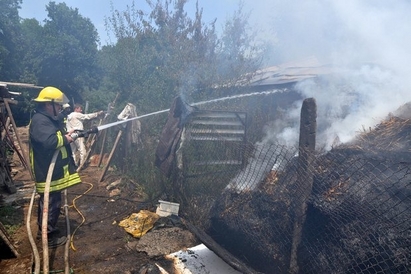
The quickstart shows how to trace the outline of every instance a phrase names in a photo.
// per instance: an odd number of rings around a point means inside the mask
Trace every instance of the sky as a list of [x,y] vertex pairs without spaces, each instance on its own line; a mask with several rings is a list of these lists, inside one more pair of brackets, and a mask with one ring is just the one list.
[[[407,0],[280,0],[244,0],[244,12],[250,12],[250,24],[259,36],[273,42],[271,57],[272,65],[302,59],[313,56],[321,63],[344,67],[345,71],[333,79],[328,79],[321,84],[308,81],[302,83],[297,87],[304,98],[312,97],[316,98],[318,114],[317,123],[321,138],[325,141],[327,148],[337,138],[346,143],[362,130],[375,126],[390,113],[411,100],[411,1]],[[66,0],[66,4],[70,7],[79,9],[79,13],[91,19],[99,32],[103,45],[107,39],[104,29],[104,17],[110,15],[110,0],[93,1],[89,0]],[[203,9],[203,22],[208,23],[217,18],[217,31],[221,30],[225,20],[238,8],[239,0],[199,0],[199,4]],[[288,119],[294,121],[294,126],[287,125],[282,121],[274,121],[276,127],[268,129],[266,139],[275,137],[288,144],[298,141],[298,122],[302,102],[296,102],[294,106],[287,110]],[[46,18],[45,5],[49,2],[42,0],[23,0],[20,16],[24,18],[35,18],[41,21]],[[121,11],[131,4],[131,0],[113,0],[114,8]],[[191,0],[188,6],[193,13],[195,1]],[[145,0],[135,0],[136,5],[143,5]]]
[[[78,8],[81,15],[90,19],[98,31],[102,46],[108,43],[112,37],[107,36],[104,24],[106,17],[110,16],[111,12],[111,3],[115,9],[121,11],[126,10],[127,6],[131,6],[133,0],[64,0],[55,0],[56,3],[65,2],[69,8]],[[203,8],[203,14],[204,22],[208,23],[217,18],[217,27],[221,29],[225,19],[237,9],[240,1],[238,0],[199,0],[199,6]],[[21,18],[35,18],[41,22],[47,18],[46,6],[51,0],[23,0],[22,7],[19,13]],[[134,0],[135,5],[142,10],[148,11],[146,1],[144,0]],[[189,13],[194,15],[195,9],[195,0],[190,0],[186,6]],[[247,10],[259,9],[257,4],[250,7],[251,1],[247,1]]]

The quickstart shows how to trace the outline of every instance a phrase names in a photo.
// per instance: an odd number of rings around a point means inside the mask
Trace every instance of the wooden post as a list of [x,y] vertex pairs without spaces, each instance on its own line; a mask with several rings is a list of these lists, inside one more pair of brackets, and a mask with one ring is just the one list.
[[108,168],[110,163],[115,150],[117,146],[119,141],[122,134],[122,132],[120,129],[117,136],[113,147],[108,158],[107,163],[103,169],[103,171],[100,178],[98,182],[102,182]]
[[[6,229],[0,221],[0,240],[6,244],[15,257],[19,257],[20,256],[15,246],[14,245],[12,238],[8,233]],[[4,250],[4,246],[3,249],[1,250]]]
[[312,190],[313,182],[312,168],[311,165],[314,158],[316,135],[316,115],[317,110],[316,103],[314,98],[304,99],[301,111],[300,126],[299,149],[298,165],[299,170],[298,185],[298,190],[296,190],[294,197],[294,208],[295,214],[292,243],[290,261],[290,266],[289,273],[297,273],[299,272],[297,255],[298,247],[301,241],[302,231],[306,216],[307,202]]
[[[105,122],[107,118],[109,113],[111,113],[112,109],[113,109],[117,99],[119,95],[119,93],[117,93],[115,99],[110,103],[108,105],[107,111],[104,117],[105,118],[100,119],[99,124],[99,126],[103,124],[105,124]],[[94,144],[97,137],[97,134],[93,135],[89,143],[88,144],[87,156],[86,157],[85,162],[87,161],[89,157]],[[100,153],[100,157],[97,166],[98,168],[101,164],[103,151],[104,150],[104,146],[106,139],[106,129],[103,133],[103,138]],[[99,136],[101,135],[99,134],[98,134]],[[89,141],[90,137],[88,140]]]
[[103,131],[103,138],[102,140],[100,152],[98,161],[97,166],[98,168],[101,165],[104,151],[105,147],[106,138],[107,134],[107,130]]
[[96,140],[96,136],[98,133],[97,134],[93,134],[91,143],[90,144],[88,148],[86,148],[86,154],[84,162],[78,167],[78,171],[82,170],[84,166],[88,160],[91,152],[92,147],[94,144]]
[[10,119],[10,117],[7,117],[6,122],[6,123],[3,130],[1,134],[1,140],[3,141],[6,136],[7,132],[7,130],[11,122]]
[[125,133],[123,145],[122,145],[124,156],[122,160],[122,170],[125,174],[127,171],[127,170],[129,167],[130,166],[127,161],[129,161],[129,156],[131,152],[126,148],[131,148],[132,146],[131,134],[132,124],[134,122],[128,122],[126,125],[125,129]]
[[[8,117],[10,117],[10,120],[12,124],[15,136],[16,136],[21,154],[23,156],[24,160],[25,163],[23,163],[24,167],[30,171],[31,173],[31,169],[28,165],[29,161],[28,160],[28,154],[24,148],[23,149],[22,143],[20,139],[19,134],[17,134],[17,127],[10,108],[9,103],[17,104],[17,101],[10,99],[6,98],[2,99],[4,100],[5,105],[8,112]],[[34,178],[33,175],[32,178]]]

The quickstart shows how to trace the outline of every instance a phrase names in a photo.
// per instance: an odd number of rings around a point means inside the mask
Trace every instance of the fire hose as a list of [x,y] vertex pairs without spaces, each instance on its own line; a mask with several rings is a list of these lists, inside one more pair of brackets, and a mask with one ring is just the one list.
[[[49,168],[46,180],[44,195],[43,210],[42,214],[43,218],[42,219],[41,230],[43,250],[43,272],[48,274],[49,270],[48,249],[47,229],[49,200],[49,196],[50,184],[55,164],[56,159],[59,152],[59,150],[56,150],[52,158]],[[34,274],[40,274],[40,262],[37,247],[34,242],[31,230],[30,223],[30,219],[31,213],[36,191],[36,189],[34,188],[30,203],[28,214],[27,223],[26,222],[30,242],[32,247],[35,258],[35,269]]]
[[34,274],[39,274],[40,272],[40,259],[38,250],[36,245],[34,241],[30,225],[30,219],[32,212],[33,205],[36,192],[36,188],[34,187],[29,206],[26,224],[26,228],[28,233],[29,240],[33,251],[35,261],[34,264],[35,267]]
[[[43,273],[49,273],[48,240],[47,229],[48,217],[49,205],[49,201],[50,185],[55,164],[58,154],[60,150],[58,148],[54,153],[51,161],[46,179],[46,183],[45,185],[42,218],[41,231],[43,251]],[[35,267],[34,274],[40,274],[40,262],[39,255],[37,247],[34,242],[31,230],[30,223],[30,218],[36,190],[35,187],[30,202],[27,221],[26,225],[28,232],[30,243],[32,247],[35,258]],[[68,252],[69,244],[66,242],[64,259],[65,263],[65,274],[70,273],[68,262]],[[69,227],[70,227],[68,214],[67,203],[67,190],[64,191],[65,199],[65,210],[67,229],[67,233],[70,233]]]
[[[49,267],[47,227],[48,220],[49,202],[50,185],[55,164],[58,154],[60,150],[58,148],[54,153],[51,161],[46,179],[44,194],[41,231],[43,250],[43,273],[49,273]],[[38,249],[34,241],[30,225],[30,217],[32,213],[32,209],[36,192],[36,188],[34,188],[31,199],[28,211],[28,216],[26,224],[30,243],[34,254],[35,262],[35,267],[34,274],[40,274],[40,261]],[[158,112],[129,119],[92,128],[88,130],[76,130],[70,135],[73,140],[82,137],[88,137],[88,134],[97,133],[101,130],[120,124],[128,122],[132,120],[139,119],[150,115],[164,112],[169,110],[164,110]],[[67,196],[67,190],[64,191],[65,199],[65,206],[64,204],[66,219],[68,237],[70,237],[70,229],[68,213]],[[69,241],[66,242],[65,249],[65,254],[64,258],[65,264],[65,272],[66,274],[70,273],[68,258]]]
[[44,194],[42,218],[41,230],[43,250],[43,272],[45,273],[49,273],[48,241],[47,228],[48,219],[49,205],[49,199],[50,185],[55,164],[59,151],[60,150],[56,150],[53,155],[49,168],[48,173],[46,179]]

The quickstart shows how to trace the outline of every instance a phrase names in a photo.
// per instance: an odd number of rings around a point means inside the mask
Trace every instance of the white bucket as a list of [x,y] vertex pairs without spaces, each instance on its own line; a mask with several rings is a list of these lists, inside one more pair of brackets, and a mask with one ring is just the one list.
[[162,217],[164,217],[172,215],[178,215],[179,208],[179,204],[166,201],[159,200],[159,204],[157,207],[156,214],[157,214]]

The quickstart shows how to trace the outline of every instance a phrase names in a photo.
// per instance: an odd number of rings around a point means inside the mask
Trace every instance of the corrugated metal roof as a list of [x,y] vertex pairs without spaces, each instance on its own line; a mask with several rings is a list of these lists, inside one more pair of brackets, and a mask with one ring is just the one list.
[[279,85],[284,84],[298,82],[307,79],[316,77],[319,75],[329,74],[333,73],[335,69],[328,65],[323,65],[314,57],[310,57],[305,59],[298,61],[286,63],[276,66],[269,67],[258,71],[254,75],[249,82],[251,86]]

